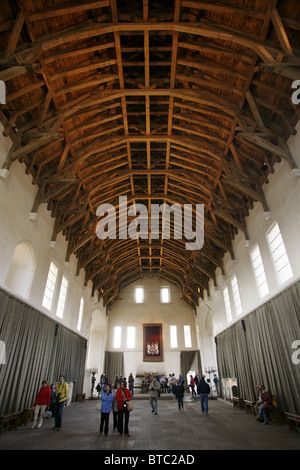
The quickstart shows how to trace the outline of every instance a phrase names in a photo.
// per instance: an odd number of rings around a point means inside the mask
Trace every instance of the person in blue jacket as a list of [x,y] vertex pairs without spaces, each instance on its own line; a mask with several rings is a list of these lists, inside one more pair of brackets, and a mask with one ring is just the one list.
[[109,418],[111,410],[112,412],[113,393],[112,393],[110,385],[107,383],[102,393],[101,394],[101,414],[100,429],[100,433],[102,433],[104,427],[104,433],[106,437],[108,434]]

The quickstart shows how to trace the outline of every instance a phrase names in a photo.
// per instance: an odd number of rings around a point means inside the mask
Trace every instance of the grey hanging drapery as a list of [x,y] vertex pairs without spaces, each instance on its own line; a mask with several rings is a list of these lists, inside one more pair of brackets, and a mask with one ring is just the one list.
[[192,366],[196,357],[197,360],[197,372],[201,373],[202,369],[200,356],[200,352],[199,350],[195,350],[189,351],[190,350],[180,351],[180,368],[181,374],[183,378],[185,381],[185,385],[187,385],[186,382],[186,377]]
[[116,376],[123,376],[124,372],[124,357],[123,352],[113,351],[106,351],[105,354],[104,368],[104,372],[106,375],[108,379],[108,383],[112,386],[113,386],[115,379]]
[[49,384],[58,380],[62,373],[67,381],[74,382],[73,397],[82,392],[86,353],[86,340],[70,330],[61,325],[57,328],[57,322],[10,294],[0,289],[0,339],[5,345],[5,364],[0,364],[0,414],[2,415],[23,410],[33,406],[34,400],[41,386],[43,380],[47,380]]
[[[280,408],[284,411],[300,414],[300,364],[291,357],[295,351],[292,346],[295,341],[300,340],[300,281],[244,317],[245,331],[242,326],[240,321],[216,337],[219,378],[233,377],[237,379],[240,397],[247,400],[255,401],[257,397],[257,383],[263,383],[276,395]],[[298,356],[300,359],[300,350]]]

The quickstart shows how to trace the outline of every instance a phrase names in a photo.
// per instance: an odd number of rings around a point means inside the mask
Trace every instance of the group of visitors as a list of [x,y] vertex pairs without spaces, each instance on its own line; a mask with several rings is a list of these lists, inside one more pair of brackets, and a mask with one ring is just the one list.
[[[129,388],[127,388],[127,382],[125,377],[116,377],[113,389],[108,382],[105,374],[102,374],[100,381],[101,391],[100,395],[101,401],[100,435],[104,431],[105,436],[108,436],[110,412],[113,412],[113,429],[118,431],[121,437],[124,433],[129,438],[129,420],[131,408],[130,403],[133,397],[133,389],[134,379],[131,373],[128,379]],[[47,381],[44,380],[34,402],[34,415],[32,428],[41,428],[47,407],[50,411],[55,420],[54,430],[60,430],[62,424],[63,408],[67,405],[67,401],[70,391],[69,385],[65,381],[64,376],[60,376],[59,382],[49,386]],[[268,425],[267,408],[273,408],[272,401],[273,397],[270,391],[262,384],[257,384],[259,396],[254,408],[257,420],[262,422]],[[203,375],[200,379],[197,373],[194,378],[191,374],[189,386],[193,395],[199,394],[201,409],[202,413],[208,414],[208,400],[210,392],[210,387]],[[174,374],[170,374],[167,382],[169,387],[171,387],[171,392],[176,398],[178,406],[178,410],[184,410],[184,381],[180,375],[177,380]],[[158,401],[162,388],[162,383],[157,376],[152,376],[147,388],[150,392],[150,400],[151,412],[157,416],[158,411]]]
[[47,381],[45,379],[42,383],[42,386],[39,391],[33,404],[34,408],[34,416],[33,420],[32,429],[41,427],[43,422],[43,418],[46,412],[46,409],[49,408],[50,415],[55,417],[55,426],[52,428],[59,431],[61,427],[62,423],[63,409],[67,404],[67,400],[70,393],[70,389],[68,384],[65,380],[64,376],[60,376],[58,383],[55,383],[49,386]]
[[121,437],[123,433],[128,437],[130,437],[129,430],[129,420],[130,412],[129,403],[132,398],[132,395],[130,391],[127,387],[124,381],[116,382],[116,388],[112,390],[110,384],[106,384],[104,389],[101,394],[101,409],[100,430],[100,434],[104,432],[105,436],[108,436],[110,412],[113,412],[113,429],[118,431]]
[[[183,402],[185,390],[184,385],[184,381],[180,375],[178,379],[174,378],[174,374],[170,374],[170,386],[172,390],[172,395],[176,398],[178,405],[178,410],[183,410],[184,406]],[[205,376],[202,376],[199,381],[197,385],[197,391],[198,395],[199,395],[202,413],[208,414],[208,399],[210,392],[210,386],[206,381]],[[156,376],[153,376],[151,382],[149,385],[150,397],[150,404],[152,412],[157,416],[158,406],[158,399],[160,395],[161,388],[161,384]]]
[[[174,373],[173,373],[168,376],[162,375],[155,375],[156,379],[160,386],[160,393],[166,393],[174,395],[176,393],[174,392],[177,379]],[[150,385],[153,379],[153,374],[149,373],[145,379],[144,384],[143,382],[144,389],[147,394],[150,389]],[[178,380],[183,386],[184,384],[184,380],[180,374]]]
[[[192,395],[193,396],[197,396],[198,391],[197,390],[198,384],[199,384],[201,379],[198,373],[196,373],[194,377],[191,375],[190,374],[189,387],[191,391]],[[213,379],[213,380],[215,387],[217,396],[221,395],[220,394],[219,383],[219,379],[217,375],[215,373]]]

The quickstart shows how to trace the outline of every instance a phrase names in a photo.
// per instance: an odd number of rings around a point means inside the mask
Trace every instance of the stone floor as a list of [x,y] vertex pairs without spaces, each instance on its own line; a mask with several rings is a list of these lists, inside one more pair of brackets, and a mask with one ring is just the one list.
[[141,450],[159,453],[159,451],[188,451],[195,452],[203,450],[300,450],[300,434],[289,430],[288,425],[272,423],[266,426],[256,421],[254,417],[242,410],[236,409],[229,403],[222,400],[209,400],[209,416],[201,414],[199,399],[193,400],[187,395],[184,405],[184,410],[179,411],[175,399],[159,399],[158,412],[157,416],[151,413],[149,398],[141,399],[134,398],[132,402],[134,409],[131,413],[129,425],[130,437],[120,437],[118,433],[112,430],[112,416],[110,416],[110,428],[108,436],[99,433],[100,414],[96,409],[96,400],[87,400],[81,403],[75,403],[64,409],[63,424],[60,432],[52,430],[54,418],[44,419],[43,426],[39,429],[31,429],[30,424],[10,431],[3,432],[0,438],[0,450],[102,450],[104,454],[114,452],[135,452]]

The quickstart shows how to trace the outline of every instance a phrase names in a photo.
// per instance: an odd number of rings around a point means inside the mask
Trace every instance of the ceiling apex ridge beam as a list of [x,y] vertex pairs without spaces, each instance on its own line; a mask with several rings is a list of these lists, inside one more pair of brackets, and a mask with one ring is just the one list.
[[[183,33],[212,38],[217,38],[225,41],[229,41],[259,53],[263,55],[267,51],[267,47],[263,42],[259,41],[255,37],[237,32],[233,32],[229,29],[223,26],[207,23],[195,22],[191,23],[181,22],[139,22],[134,23],[97,23],[83,24],[70,27],[57,33],[52,33],[45,37],[35,40],[36,46],[30,50],[22,52],[23,56],[27,52],[33,56],[38,57],[39,54],[72,41],[76,41],[85,40],[91,37],[117,32],[121,33],[126,32],[165,31]],[[274,45],[273,50],[277,50]]]

